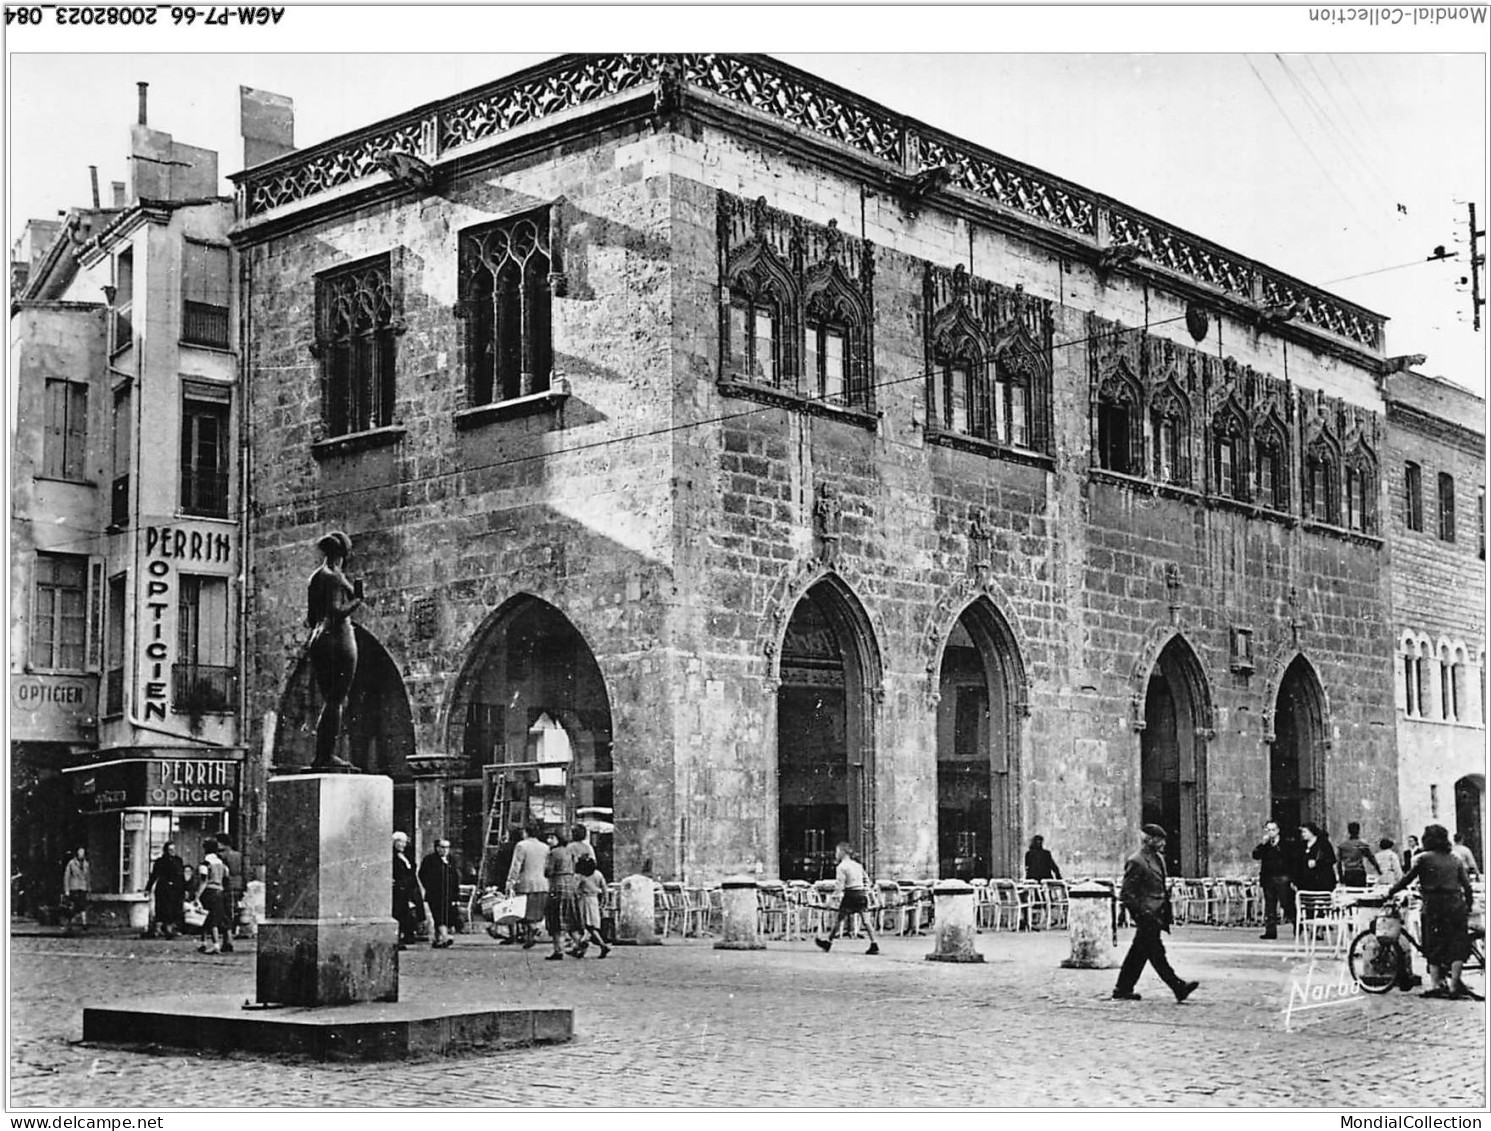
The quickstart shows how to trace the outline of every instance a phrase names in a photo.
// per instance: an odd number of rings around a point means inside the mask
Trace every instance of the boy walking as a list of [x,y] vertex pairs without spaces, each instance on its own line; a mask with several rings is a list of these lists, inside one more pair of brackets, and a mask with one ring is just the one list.
[[865,954],[874,955],[880,952],[868,911],[867,877],[864,868],[853,858],[851,845],[841,841],[836,847],[836,887],[841,895],[836,921],[827,939],[815,938],[816,945],[826,953],[830,950],[833,939],[853,917],[858,916],[871,942]]

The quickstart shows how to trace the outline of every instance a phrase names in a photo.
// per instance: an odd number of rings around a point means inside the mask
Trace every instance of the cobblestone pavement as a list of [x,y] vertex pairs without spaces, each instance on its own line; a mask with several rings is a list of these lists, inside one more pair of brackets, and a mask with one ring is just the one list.
[[[1147,970],[1138,1004],[1110,1001],[1114,972],[1064,970],[1065,934],[982,934],[983,965],[928,963],[929,938],[883,940],[881,956],[865,956],[862,943],[841,941],[825,956],[808,940],[772,943],[764,952],[716,951],[708,940],[672,941],[658,948],[618,948],[605,960],[541,962],[545,949],[501,948],[483,935],[462,936],[447,950],[412,949],[401,955],[401,998],[459,1001],[473,992],[519,1004],[566,1004],[575,1008],[575,1043],[435,1062],[362,1065],[212,1056],[218,1104],[202,1104],[196,1054],[81,1047],[81,1007],[155,993],[254,994],[253,942],[231,955],[201,956],[189,943],[100,938],[13,938],[10,969],[11,1108],[227,1106],[379,1108],[438,1104],[432,1086],[454,1107],[527,1106],[667,1107],[1199,1106],[1484,1108],[1487,1019],[1484,1006],[1392,993],[1297,1014],[1286,1032],[1284,1014],[1291,976],[1302,969],[1286,943],[1260,942],[1253,931],[1190,928],[1177,931],[1169,946],[1176,969],[1203,984],[1192,1001],[1179,1006]],[[1316,976],[1330,982],[1344,965],[1324,963]]]

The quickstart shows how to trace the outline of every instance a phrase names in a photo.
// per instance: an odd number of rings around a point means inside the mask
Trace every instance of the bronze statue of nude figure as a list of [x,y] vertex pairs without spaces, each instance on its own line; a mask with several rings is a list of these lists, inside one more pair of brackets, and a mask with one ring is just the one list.
[[312,628],[308,654],[313,676],[325,702],[316,725],[315,759],[309,771],[347,771],[352,764],[335,756],[336,740],[341,728],[343,708],[352,686],[358,662],[358,653],[351,613],[363,603],[361,583],[351,584],[342,571],[351,550],[351,539],[342,531],[332,531],[316,543],[325,560],[309,579],[307,590],[307,622]]

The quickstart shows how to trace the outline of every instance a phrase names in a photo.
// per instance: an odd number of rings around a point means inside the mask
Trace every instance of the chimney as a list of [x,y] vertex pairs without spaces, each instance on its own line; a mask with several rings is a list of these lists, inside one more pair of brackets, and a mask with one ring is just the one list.
[[244,148],[244,167],[249,168],[294,151],[294,103],[290,97],[240,86],[240,130]]
[[138,124],[143,126],[147,124],[147,98],[148,82],[137,82],[138,98]]
[[100,208],[100,195],[97,165],[89,165],[91,187],[92,207],[96,210]]
[[112,204],[113,208],[122,208],[127,205],[126,186],[126,182],[111,182]]

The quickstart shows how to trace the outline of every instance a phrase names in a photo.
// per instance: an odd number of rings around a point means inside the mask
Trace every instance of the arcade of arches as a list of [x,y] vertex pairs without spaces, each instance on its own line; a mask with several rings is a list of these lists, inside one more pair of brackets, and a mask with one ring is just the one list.
[[[556,608],[535,597],[519,596],[496,611],[483,628],[451,700],[445,749],[455,753],[437,786],[444,832],[459,845],[468,880],[488,850],[488,877],[497,875],[497,848],[484,848],[491,803],[491,767],[534,759],[536,727],[559,727],[573,756],[568,777],[570,813],[584,816],[607,874],[613,863],[613,721],[607,689],[594,655],[580,632]],[[835,843],[847,839],[874,870],[874,705],[869,689],[879,683],[879,657],[861,607],[832,575],[810,588],[794,606],[782,641],[777,703],[777,870],[783,880],[832,877]],[[1021,864],[1019,756],[1025,685],[1021,656],[1006,621],[986,598],[967,606],[949,631],[938,661],[935,704],[937,873],[946,877],[1020,875]],[[1207,874],[1206,762],[1212,704],[1205,676],[1189,643],[1177,633],[1161,650],[1147,678],[1139,746],[1141,810],[1136,817],[1171,829],[1167,864],[1175,876]],[[394,780],[396,827],[416,828],[415,729],[399,669],[376,638],[358,626],[359,664],[337,753],[364,771],[386,774]],[[1323,818],[1324,696],[1310,661],[1297,654],[1278,685],[1268,763],[1270,814],[1285,829]],[[283,768],[310,764],[320,703],[307,663],[301,662],[283,691],[274,763]],[[1456,826],[1479,858],[1484,778],[1474,774],[1455,783]]]

